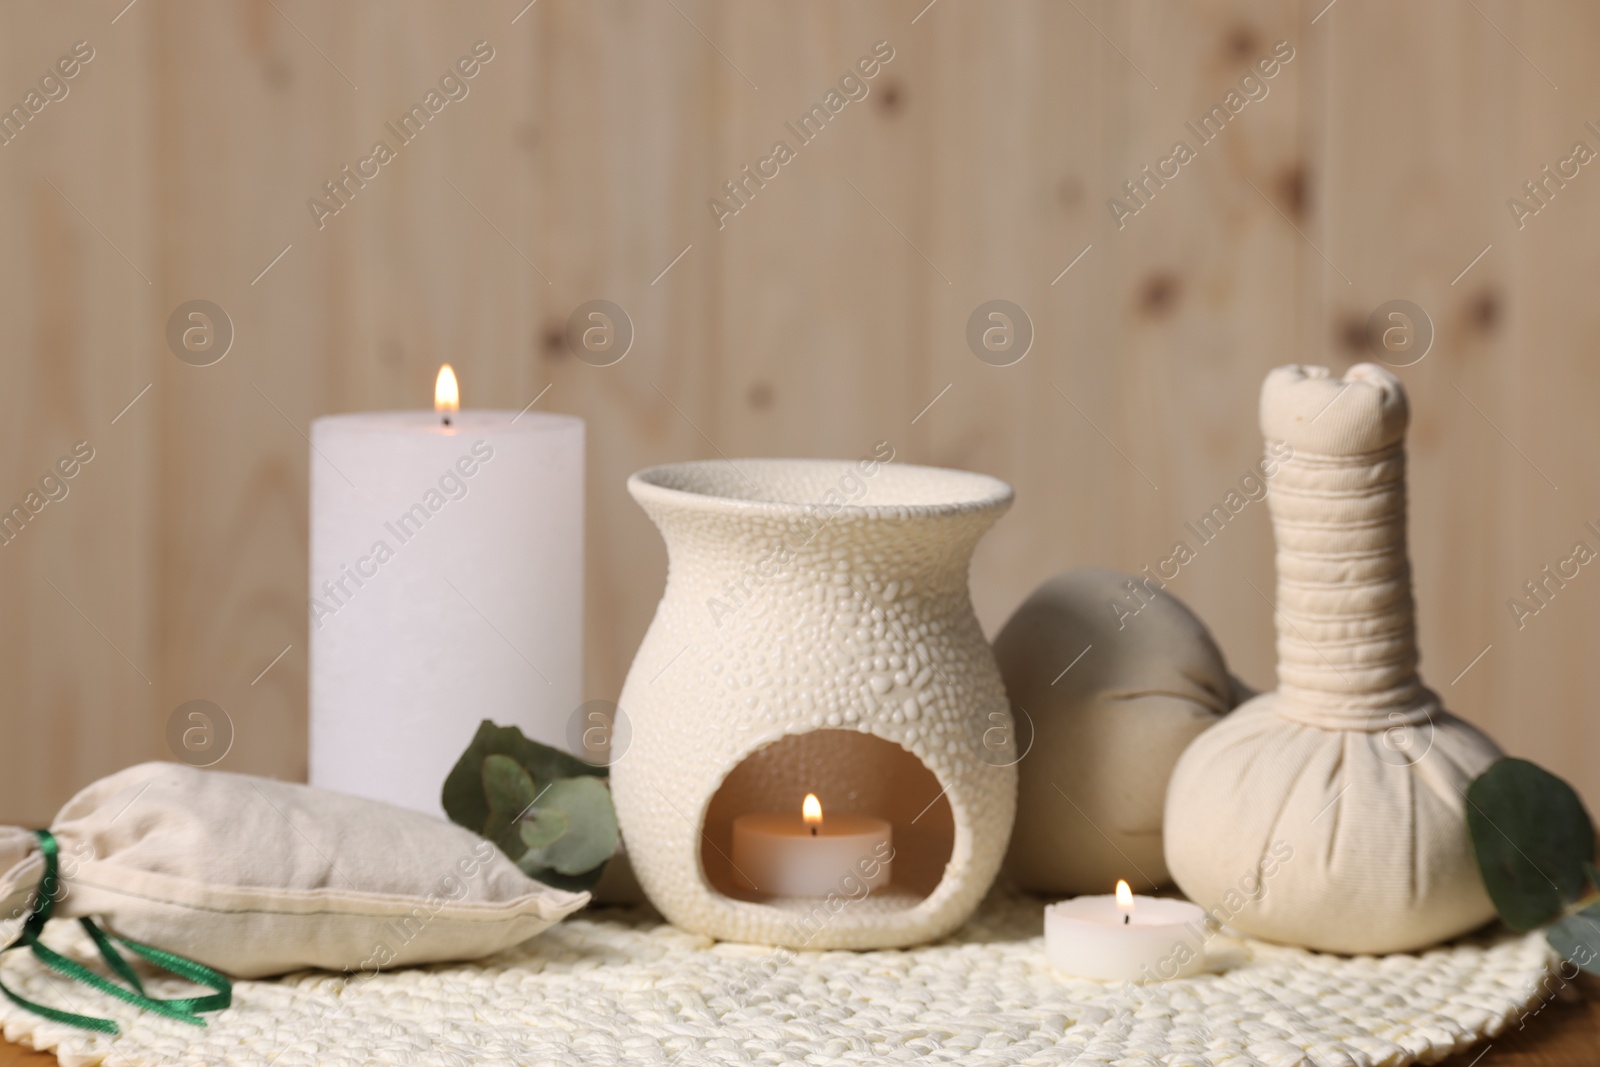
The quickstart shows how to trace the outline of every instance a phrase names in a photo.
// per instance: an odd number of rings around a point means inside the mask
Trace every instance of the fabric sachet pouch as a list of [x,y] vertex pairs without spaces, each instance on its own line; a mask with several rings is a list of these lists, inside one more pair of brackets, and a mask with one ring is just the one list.
[[[530,879],[489,841],[444,820],[382,803],[274,780],[165,763],[145,763],[98,780],[70,799],[51,826],[59,878],[51,914],[57,917],[95,917],[113,934],[180,955],[237,978],[263,977],[303,968],[369,972],[411,964],[481,957],[529,939],[588,903],[588,894],[563,891]],[[0,922],[10,927],[36,909],[46,865],[39,836],[28,829],[0,827]]]

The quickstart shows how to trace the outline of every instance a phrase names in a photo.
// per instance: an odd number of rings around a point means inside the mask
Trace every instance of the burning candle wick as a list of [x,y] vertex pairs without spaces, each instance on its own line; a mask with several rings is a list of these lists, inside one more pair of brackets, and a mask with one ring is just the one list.
[[460,402],[459,386],[452,367],[448,364],[443,364],[436,379],[434,405],[441,418],[442,425],[447,428],[452,427],[452,414],[458,410]]
[[1131,925],[1131,916],[1134,906],[1134,899],[1131,888],[1125,880],[1119,880],[1116,885],[1115,896],[1117,906],[1123,913],[1123,925]]
[[802,805],[802,818],[810,832],[810,836],[817,837],[822,820],[822,810],[818,798],[813,794],[807,794]]

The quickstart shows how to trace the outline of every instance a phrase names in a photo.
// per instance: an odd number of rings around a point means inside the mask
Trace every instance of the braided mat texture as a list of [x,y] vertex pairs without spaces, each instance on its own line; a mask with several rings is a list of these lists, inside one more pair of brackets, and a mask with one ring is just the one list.
[[[116,1038],[60,1026],[0,1000],[0,1024],[7,1039],[55,1052],[64,1064],[318,1067],[498,1064],[857,1065],[909,1062],[1146,1067],[1348,1067],[1432,1062],[1497,1033],[1535,1001],[1551,953],[1538,934],[1469,940],[1419,955],[1344,958],[1218,937],[1207,950],[1219,973],[1144,987],[1064,978],[1043,959],[1041,902],[997,893],[956,937],[913,950],[797,953],[710,941],[664,924],[647,911],[612,909],[582,913],[520,947],[483,962],[408,969],[369,978],[306,972],[275,981],[236,982],[234,1006],[201,1029],[133,1010],[52,975],[21,952],[5,957],[4,980],[25,997],[83,1013],[115,1017],[123,1029]],[[57,923],[44,940],[87,961],[94,950],[75,924]],[[158,980],[146,983],[157,997],[184,995],[187,986]]]

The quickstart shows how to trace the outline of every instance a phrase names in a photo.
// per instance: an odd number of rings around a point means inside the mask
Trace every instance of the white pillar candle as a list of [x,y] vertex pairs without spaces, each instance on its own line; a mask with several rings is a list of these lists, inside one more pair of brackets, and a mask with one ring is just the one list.
[[534,740],[568,751],[568,721],[582,695],[583,493],[584,424],[570,415],[469,410],[455,413],[395,412],[330,415],[313,421],[311,466],[310,781],[315,785],[441,815],[442,782],[483,719],[519,727]]
[[1107,980],[1149,981],[1191,976],[1202,968],[1206,930],[1204,909],[1187,901],[1133,895],[1125,882],[1118,882],[1118,895],[1082,896],[1050,905],[1045,910],[1045,944],[1047,960],[1057,969],[1070,975]]
[[831,814],[824,819],[814,795],[807,795],[803,812],[789,814],[768,812],[747,813],[736,816],[732,823],[732,866],[743,885],[767,896],[820,897],[835,892],[854,896],[862,885],[874,890],[888,885],[891,877],[892,825],[885,819],[853,814]]

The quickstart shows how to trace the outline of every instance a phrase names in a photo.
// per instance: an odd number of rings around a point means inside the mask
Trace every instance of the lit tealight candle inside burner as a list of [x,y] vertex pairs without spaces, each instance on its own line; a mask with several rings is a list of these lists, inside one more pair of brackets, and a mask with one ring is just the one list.
[[1203,947],[1206,941],[1205,914],[1202,908],[1187,901],[1134,895],[1126,881],[1119,881],[1114,895],[1082,896],[1048,906],[1045,910],[1045,948],[1048,961],[1061,972],[1082,977],[1110,980],[1149,981],[1185,977],[1198,972],[1203,966]]
[[732,825],[732,865],[741,884],[769,896],[818,897],[835,892],[856,896],[861,884],[873,890],[890,884],[893,828],[887,820],[854,814],[835,814],[824,817],[822,806],[815,794],[807,794],[798,813],[757,812],[735,816]]

